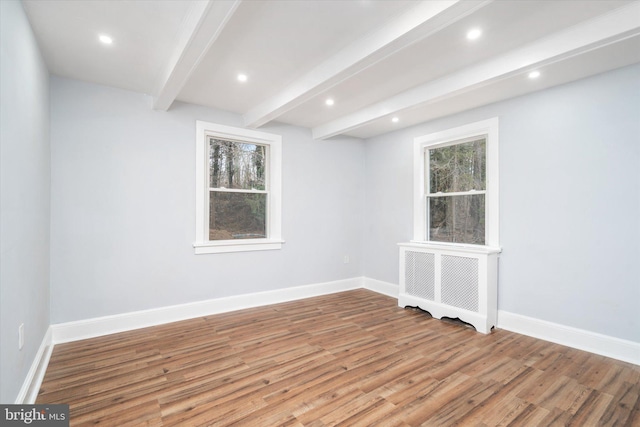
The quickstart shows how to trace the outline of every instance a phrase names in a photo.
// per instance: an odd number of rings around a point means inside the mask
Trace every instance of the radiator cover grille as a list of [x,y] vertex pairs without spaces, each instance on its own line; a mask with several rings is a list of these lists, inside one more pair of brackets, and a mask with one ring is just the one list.
[[408,294],[433,301],[435,298],[435,255],[430,253],[407,251],[405,257],[405,275],[406,291]]
[[473,258],[444,255],[442,257],[442,274],[441,278],[442,302],[452,306],[466,309],[471,311],[478,312],[479,293],[478,270],[478,260]]

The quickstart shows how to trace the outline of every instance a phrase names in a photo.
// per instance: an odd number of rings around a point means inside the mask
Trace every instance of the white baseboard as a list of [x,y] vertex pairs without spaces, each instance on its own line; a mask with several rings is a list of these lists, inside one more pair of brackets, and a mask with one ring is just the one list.
[[[399,286],[394,284],[365,277],[357,277],[349,279],[228,297],[97,318],[51,325],[44,337],[15,402],[17,404],[31,404],[35,402],[55,344],[73,341],[162,324],[225,312],[291,301],[355,289],[364,288],[395,298],[399,296]],[[499,310],[497,327],[503,329],[635,364],[640,365],[640,343],[625,340],[575,328]]]
[[50,326],[45,334],[21,388],[15,401],[15,404],[31,404],[35,403],[36,399],[50,359],[53,348],[52,337],[52,327]]
[[[147,310],[51,325],[17,400],[27,403],[31,397],[35,398],[53,347],[56,343],[63,343],[204,316],[307,298],[355,289],[365,288],[397,299],[399,292],[399,285],[365,277],[357,277],[348,279],[263,292],[233,296]],[[633,342],[561,325],[503,311],[498,311],[498,327],[511,331],[640,365],[640,344]],[[43,365],[41,376],[37,374],[39,365]],[[28,393],[37,383],[34,394]]]
[[631,363],[640,365],[640,343],[617,338],[597,333],[516,314],[498,310],[498,327],[507,330],[563,345]]
[[69,342],[131,330],[209,315],[285,302],[355,289],[363,288],[363,277],[348,279],[309,285],[234,296],[145,310],[52,325],[54,344]]
[[391,283],[369,278],[364,276],[364,288],[395,298],[398,298],[399,292],[399,285]]
[[[640,343],[634,342],[572,327],[546,321],[509,312],[498,310],[497,328],[503,329],[551,342],[601,355],[634,364],[640,365]],[[364,277],[364,288],[395,298],[399,297],[399,285]]]

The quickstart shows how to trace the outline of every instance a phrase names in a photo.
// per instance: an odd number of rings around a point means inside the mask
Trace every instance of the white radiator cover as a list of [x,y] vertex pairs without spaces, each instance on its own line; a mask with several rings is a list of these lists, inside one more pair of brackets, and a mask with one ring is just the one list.
[[443,317],[457,318],[474,326],[478,332],[487,334],[497,324],[497,297],[498,255],[501,249],[484,246],[458,246],[427,243],[400,243],[400,285],[398,305],[402,307],[415,306],[427,311],[434,317],[439,319]]

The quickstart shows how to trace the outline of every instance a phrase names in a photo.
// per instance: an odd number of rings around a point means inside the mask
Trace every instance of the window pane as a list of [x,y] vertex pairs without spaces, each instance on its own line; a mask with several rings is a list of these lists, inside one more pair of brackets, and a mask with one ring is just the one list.
[[266,147],[262,145],[223,140],[209,137],[209,161],[210,187],[215,188],[265,190],[265,169]]
[[232,193],[210,191],[209,240],[249,239],[266,237],[266,208],[267,194],[261,193]]
[[429,240],[435,241],[474,244],[485,244],[485,197],[483,193],[479,195],[449,196],[428,198],[429,207]]
[[439,148],[428,149],[429,163],[429,187],[431,193],[442,192],[460,192],[474,190],[485,190],[486,172],[486,159],[485,152],[486,140],[483,138],[478,140]]

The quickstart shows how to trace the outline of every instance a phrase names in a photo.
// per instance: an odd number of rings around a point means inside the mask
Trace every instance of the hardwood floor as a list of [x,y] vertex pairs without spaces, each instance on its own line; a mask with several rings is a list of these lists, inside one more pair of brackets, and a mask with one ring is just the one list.
[[36,403],[69,403],[72,426],[96,425],[113,426],[294,426],[317,427],[333,425],[358,426],[564,426],[640,426],[640,367],[502,330],[485,336],[461,325],[437,320],[418,310],[398,308],[396,300],[367,290],[358,290],[212,316],[59,345],[55,347]]

